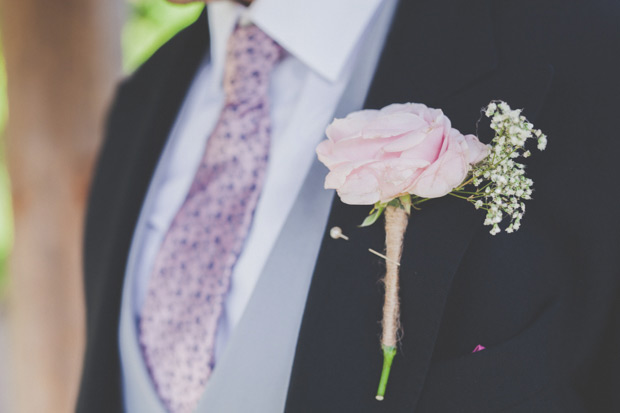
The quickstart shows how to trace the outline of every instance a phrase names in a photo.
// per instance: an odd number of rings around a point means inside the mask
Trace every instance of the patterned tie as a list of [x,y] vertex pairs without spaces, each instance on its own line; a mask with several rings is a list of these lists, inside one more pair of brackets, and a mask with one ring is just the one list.
[[160,397],[171,413],[187,413],[195,409],[214,366],[214,349],[217,325],[229,287],[231,274],[249,230],[262,186],[267,165],[270,142],[270,126],[268,90],[270,72],[283,53],[283,49],[254,25],[237,27],[229,40],[224,78],[225,103],[215,128],[207,143],[204,156],[185,200],[170,226],[155,260],[139,326],[143,354],[151,376]]

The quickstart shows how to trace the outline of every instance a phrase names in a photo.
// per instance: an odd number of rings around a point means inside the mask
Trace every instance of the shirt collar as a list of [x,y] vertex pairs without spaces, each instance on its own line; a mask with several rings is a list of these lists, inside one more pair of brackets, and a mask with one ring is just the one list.
[[227,40],[237,21],[249,21],[255,24],[275,40],[291,54],[320,75],[333,82],[339,78],[346,63],[382,0],[255,0],[250,7],[244,7],[229,1],[213,2],[208,5],[209,24],[211,35],[211,57],[213,65],[223,67]]

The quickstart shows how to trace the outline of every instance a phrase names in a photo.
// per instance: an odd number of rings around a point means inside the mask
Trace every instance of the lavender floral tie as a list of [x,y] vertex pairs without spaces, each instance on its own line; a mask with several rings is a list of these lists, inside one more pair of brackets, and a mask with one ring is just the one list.
[[195,409],[214,366],[214,349],[217,325],[229,287],[231,274],[249,230],[262,186],[267,165],[270,142],[270,127],[268,89],[270,72],[283,53],[282,48],[254,25],[237,27],[229,39],[224,84],[226,100],[217,124],[207,143],[205,153],[187,196],[169,228],[155,260],[139,326],[142,349],[152,379],[160,397],[171,413],[188,413]]

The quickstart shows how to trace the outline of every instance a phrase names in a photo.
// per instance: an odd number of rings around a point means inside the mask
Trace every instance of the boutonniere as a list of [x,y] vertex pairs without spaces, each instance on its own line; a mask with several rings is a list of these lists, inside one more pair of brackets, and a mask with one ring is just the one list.
[[518,159],[530,157],[530,151],[524,148],[528,140],[536,139],[539,151],[546,148],[546,136],[523,117],[520,110],[512,110],[505,102],[494,101],[481,111],[490,119],[495,134],[490,145],[482,144],[475,135],[465,135],[451,127],[450,121],[441,110],[414,103],[393,104],[378,110],[364,110],[352,113],[342,119],[336,119],[326,128],[327,139],[317,146],[318,158],[330,169],[325,181],[325,188],[336,190],[342,202],[355,205],[374,205],[361,226],[369,226],[385,215],[386,251],[384,256],[386,263],[386,273],[383,281],[385,288],[381,344],[383,355],[383,366],[376,398],[383,401],[392,363],[397,351],[399,325],[399,270],[403,239],[412,211],[431,199],[446,196],[457,197],[487,212],[484,224],[491,227],[490,232],[493,236],[501,231],[500,222],[508,220],[505,231],[509,233],[518,230],[525,210],[524,201],[531,199],[533,181],[525,176],[525,167]]

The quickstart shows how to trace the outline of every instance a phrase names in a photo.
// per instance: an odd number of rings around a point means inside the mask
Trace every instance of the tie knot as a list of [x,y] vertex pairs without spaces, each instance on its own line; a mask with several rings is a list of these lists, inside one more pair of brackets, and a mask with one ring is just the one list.
[[224,89],[228,103],[236,103],[247,100],[251,100],[253,96],[266,96],[269,82],[269,76],[275,64],[283,56],[283,48],[254,24],[245,26],[237,26],[231,36],[228,43],[226,66],[224,78]]

